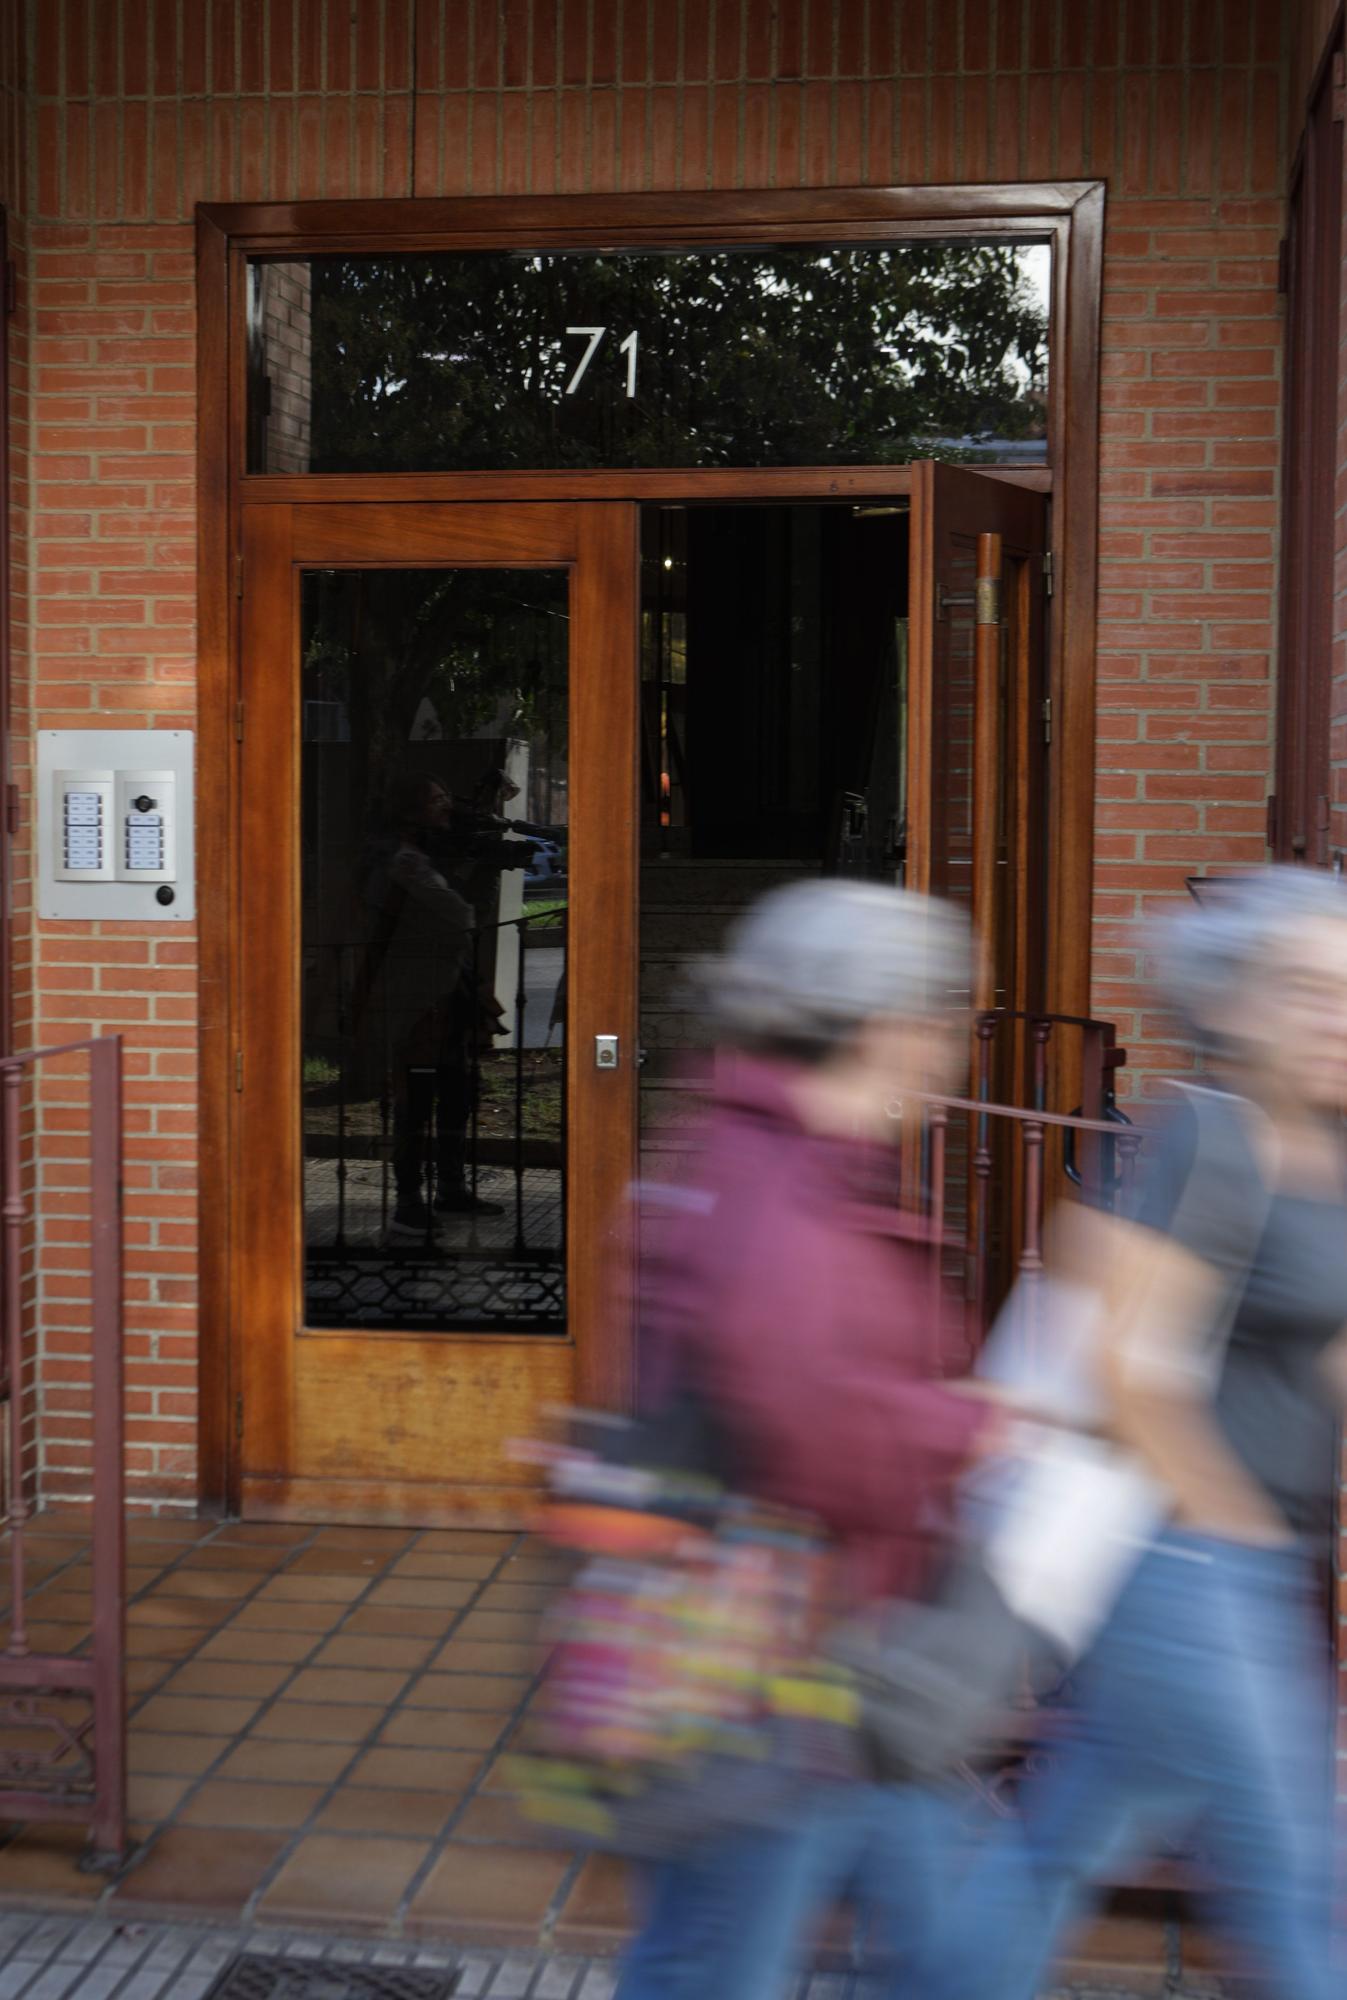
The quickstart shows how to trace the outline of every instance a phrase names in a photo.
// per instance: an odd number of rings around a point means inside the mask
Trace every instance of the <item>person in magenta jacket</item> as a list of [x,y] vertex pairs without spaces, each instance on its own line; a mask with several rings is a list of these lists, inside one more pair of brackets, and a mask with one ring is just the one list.
[[[970,941],[964,919],[948,907],[881,885],[815,880],[772,893],[743,918],[702,984],[722,1044],[712,1105],[699,1135],[693,1172],[678,1189],[642,1191],[641,1394],[651,1412],[686,1394],[705,1410],[735,1488],[815,1515],[835,1541],[845,1593],[854,1605],[920,1588],[941,1498],[987,1431],[987,1407],[941,1379],[946,1367],[929,1258],[895,1202],[897,1105],[916,1091],[949,1088],[966,1060]],[[646,1919],[622,1975],[617,2000],[783,1999],[828,1906],[843,1896],[869,1907],[894,1992],[927,1948],[953,1857],[957,1796],[858,1782],[820,1786],[791,1826],[717,1839],[649,1874]]]

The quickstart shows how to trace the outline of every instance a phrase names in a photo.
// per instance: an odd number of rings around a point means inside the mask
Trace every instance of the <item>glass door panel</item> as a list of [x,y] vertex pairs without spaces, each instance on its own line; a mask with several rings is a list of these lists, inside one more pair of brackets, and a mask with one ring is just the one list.
[[310,1326],[557,1334],[565,1331],[565,1026],[569,575],[565,568],[305,570],[300,583],[301,757],[302,1085],[305,1321]]

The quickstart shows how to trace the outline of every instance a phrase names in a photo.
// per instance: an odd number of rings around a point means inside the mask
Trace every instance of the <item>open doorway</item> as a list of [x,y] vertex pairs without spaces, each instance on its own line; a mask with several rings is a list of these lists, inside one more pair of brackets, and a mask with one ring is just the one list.
[[799,877],[841,873],[901,883],[907,850],[906,751],[910,501],[903,496],[867,503],[715,506],[649,505],[642,510],[641,689],[641,921],[642,1126],[647,1139],[678,1125],[678,1102],[710,1078],[710,1040],[687,991],[688,962],[715,950],[732,919],[766,889]]

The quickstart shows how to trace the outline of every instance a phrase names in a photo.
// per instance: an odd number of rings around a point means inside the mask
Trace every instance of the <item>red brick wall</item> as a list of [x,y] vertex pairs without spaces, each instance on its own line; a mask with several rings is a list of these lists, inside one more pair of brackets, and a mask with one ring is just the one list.
[[[1085,9],[1073,0],[668,0],[382,0],[215,0],[211,7],[29,0],[31,193],[22,337],[33,341],[35,396],[16,410],[16,436],[31,425],[33,633],[26,685],[40,725],[193,725],[193,206],[196,200],[1103,176],[1109,183],[1104,349],[1098,1005],[1119,1016],[1139,1072],[1172,1056],[1145,1005],[1129,923],[1205,863],[1259,858],[1268,772],[1279,326],[1275,279],[1288,55],[1278,0],[1126,0]],[[143,1495],[190,1495],[194,1429],[194,1010],[191,942],[175,932],[43,924],[34,941],[42,1034],[120,1027],[130,1038],[129,1262],[133,1476]],[[48,1318],[52,1405],[84,1338],[75,1284],[68,1311]],[[72,1408],[68,1450],[52,1449],[79,1485],[80,1421]],[[49,1306],[63,1281],[55,1243],[48,1245]]]

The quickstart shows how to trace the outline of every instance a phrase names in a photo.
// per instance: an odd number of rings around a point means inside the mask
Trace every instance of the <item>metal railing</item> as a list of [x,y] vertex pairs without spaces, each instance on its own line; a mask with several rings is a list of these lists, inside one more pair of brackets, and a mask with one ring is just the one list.
[[[3,1370],[8,1519],[5,1543],[9,1572],[9,1630],[0,1658],[0,1717],[9,1727],[0,1755],[0,1819],[88,1823],[93,1865],[111,1865],[123,1855],[126,1841],[124,1420],[123,1416],[122,1169],[122,1042],[114,1035],[0,1058],[0,1130],[2,1134]],[[57,1654],[30,1649],[27,1533],[40,1471],[29,1455],[36,1424],[35,1346],[38,1328],[26,1311],[25,1281],[33,1162],[24,1160],[23,1086],[40,1065],[83,1053],[88,1058],[92,1404],[92,1630],[87,1651]],[[71,1722],[64,1710],[70,1697],[88,1703],[88,1716]],[[45,1740],[45,1749],[13,1742],[24,1735]]]

